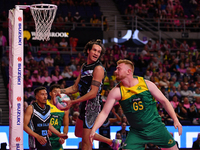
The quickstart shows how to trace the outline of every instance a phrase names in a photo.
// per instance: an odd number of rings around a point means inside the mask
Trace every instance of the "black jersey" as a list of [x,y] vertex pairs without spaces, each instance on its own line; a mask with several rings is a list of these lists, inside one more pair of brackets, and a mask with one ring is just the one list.
[[[93,76],[93,72],[96,66],[100,66],[99,65],[103,67],[101,62],[98,59],[96,62],[91,64],[87,65],[87,63],[83,64],[83,66],[81,70],[81,77],[78,85],[80,94],[82,96],[89,92],[91,90],[90,87],[91,89],[91,84]],[[100,95],[101,91],[102,91],[103,81],[102,81],[98,91],[97,95]]]
[[41,145],[37,140],[37,139],[32,136],[29,135],[29,145],[30,149],[39,150],[51,150],[51,144],[49,139],[48,132],[50,120],[50,106],[46,104],[44,109],[39,106],[35,101],[32,105],[33,109],[33,111],[29,124],[30,129],[36,133],[44,137],[46,137],[47,143],[45,145]]
[[[101,110],[101,103],[102,105],[101,99],[101,95],[100,95],[102,90],[104,79],[103,79],[100,84],[99,89],[95,98],[82,102],[81,107],[80,117],[79,118],[83,120],[84,118],[85,120],[85,126],[88,128],[92,128],[92,127],[97,116]],[[85,63],[82,68],[81,71],[81,77],[78,85],[80,94],[82,96],[89,92],[91,89],[91,85],[93,76],[93,72],[96,66],[101,66],[103,67],[101,62],[99,61],[101,60],[97,60],[97,61],[93,63],[88,65]]]

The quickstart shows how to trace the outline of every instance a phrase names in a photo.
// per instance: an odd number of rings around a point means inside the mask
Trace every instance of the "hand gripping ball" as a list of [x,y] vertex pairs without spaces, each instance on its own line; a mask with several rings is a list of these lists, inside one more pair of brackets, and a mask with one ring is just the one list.
[[68,101],[66,100],[70,100],[69,96],[65,94],[61,94],[61,98],[60,96],[56,96],[55,101],[55,106],[59,109],[61,110],[65,108],[67,105],[64,101],[63,103],[63,100]]

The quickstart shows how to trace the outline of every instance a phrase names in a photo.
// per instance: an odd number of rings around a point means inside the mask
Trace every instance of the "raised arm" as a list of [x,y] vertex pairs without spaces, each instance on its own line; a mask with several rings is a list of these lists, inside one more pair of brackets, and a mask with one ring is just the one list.
[[179,134],[180,136],[182,133],[182,126],[179,121],[172,106],[169,101],[157,87],[155,84],[150,81],[146,80],[145,80],[150,91],[153,97],[160,102],[172,119],[173,119],[174,123],[174,127],[177,128],[178,126]]

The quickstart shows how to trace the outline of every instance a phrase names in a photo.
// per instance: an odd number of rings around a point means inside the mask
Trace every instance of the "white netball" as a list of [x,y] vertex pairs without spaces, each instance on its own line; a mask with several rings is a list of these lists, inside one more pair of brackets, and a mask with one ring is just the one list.
[[55,106],[59,109],[61,110],[65,108],[67,105],[65,102],[62,101],[65,100],[65,101],[70,100],[70,97],[69,96],[65,94],[61,94],[61,98],[60,96],[57,96],[55,99]]

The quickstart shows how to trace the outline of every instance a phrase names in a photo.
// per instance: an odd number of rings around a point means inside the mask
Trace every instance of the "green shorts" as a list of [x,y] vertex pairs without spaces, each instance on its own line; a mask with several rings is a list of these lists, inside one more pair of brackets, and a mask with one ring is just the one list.
[[123,149],[128,150],[144,150],[145,148],[145,144],[151,143],[156,145],[160,147],[161,148],[168,148],[172,147],[176,144],[175,141],[167,129],[164,125],[164,124],[156,127],[155,126],[151,128],[150,127],[146,128],[149,130],[138,131],[130,127],[130,130],[123,146]]
[[52,149],[53,150],[63,150],[62,144],[59,143],[59,139],[61,139],[59,137],[53,138],[52,137],[50,138]]

